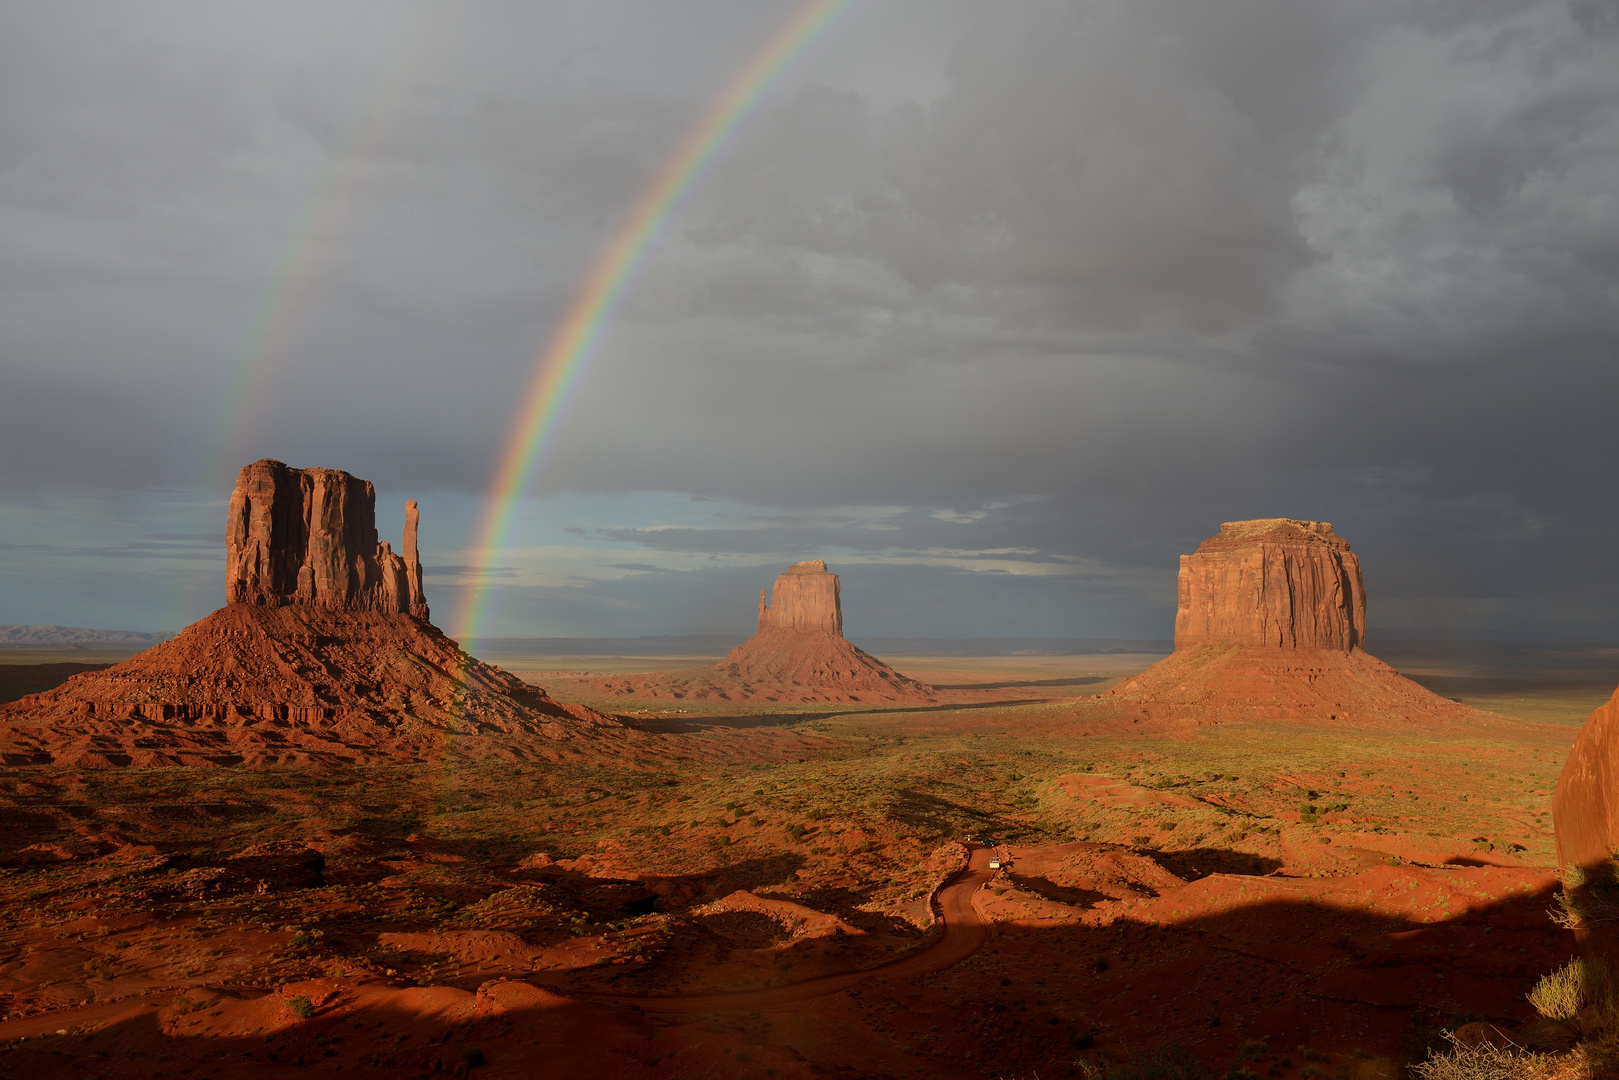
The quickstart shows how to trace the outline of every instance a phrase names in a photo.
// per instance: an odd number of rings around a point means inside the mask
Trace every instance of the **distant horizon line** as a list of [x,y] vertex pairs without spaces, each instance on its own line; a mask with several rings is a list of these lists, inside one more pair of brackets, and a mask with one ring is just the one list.
[[[173,638],[179,631],[144,631],[97,628],[48,623],[0,624],[0,649],[45,644],[132,644],[141,639],[159,641]],[[950,636],[889,633],[848,635],[851,642],[916,642],[941,643],[992,642],[1055,646],[1090,645],[1133,645],[1172,650],[1174,638],[1089,635],[966,634]],[[1402,627],[1368,633],[1369,642],[1445,642],[1476,645],[1501,644],[1540,644],[1571,648],[1619,648],[1619,641],[1585,637],[1567,637],[1545,634],[1466,636],[1439,629]],[[741,641],[752,635],[750,630],[700,631],[628,634],[491,634],[469,635],[460,639],[464,643],[517,643],[687,641]],[[7,637],[17,631],[50,631],[77,636],[57,642],[27,641]]]

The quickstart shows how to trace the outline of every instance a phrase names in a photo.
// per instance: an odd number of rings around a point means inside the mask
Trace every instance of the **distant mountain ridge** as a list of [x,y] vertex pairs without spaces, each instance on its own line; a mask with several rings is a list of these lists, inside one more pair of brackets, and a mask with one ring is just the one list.
[[0,645],[49,645],[94,644],[152,646],[176,637],[171,633],[110,630],[54,625],[0,625]]

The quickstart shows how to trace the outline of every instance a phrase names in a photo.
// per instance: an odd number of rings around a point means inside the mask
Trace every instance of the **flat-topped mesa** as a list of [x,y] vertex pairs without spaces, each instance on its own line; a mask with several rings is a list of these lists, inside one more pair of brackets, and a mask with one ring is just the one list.
[[760,591],[758,633],[770,630],[827,631],[842,636],[842,626],[839,578],[828,571],[824,560],[798,562],[778,577],[771,591],[770,604],[766,605],[765,590]]
[[1428,691],[1364,651],[1365,598],[1359,561],[1328,523],[1279,518],[1227,523],[1192,555],[1181,556],[1174,654],[1100,695],[1138,710],[1136,718],[1200,724],[1287,720],[1321,721],[1359,725],[1446,725],[1484,721],[1487,715]]
[[375,494],[372,484],[340,470],[318,468],[296,469],[269,458],[242,468],[231,497],[227,527],[227,602],[274,606],[295,605],[429,617],[416,541],[419,513],[415,501],[407,502],[402,556],[394,553],[388,543],[379,541],[375,523]]
[[1196,553],[1180,557],[1175,638],[1176,651],[1209,644],[1324,649],[1346,652],[1363,647],[1365,631],[1365,596],[1359,560],[1328,523],[1279,518],[1224,523],[1219,534],[1204,541]]

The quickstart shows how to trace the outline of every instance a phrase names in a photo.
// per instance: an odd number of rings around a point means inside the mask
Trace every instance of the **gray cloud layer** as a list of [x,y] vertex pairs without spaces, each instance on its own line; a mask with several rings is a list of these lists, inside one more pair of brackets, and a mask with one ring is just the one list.
[[[1619,11],[1613,3],[1099,0],[1087,3],[857,6],[733,136],[657,240],[584,377],[537,481],[539,492],[684,492],[749,504],[778,523],[668,532],[618,520],[573,523],[621,565],[658,551],[1026,551],[1030,560],[1089,560],[1122,574],[1162,568],[1225,519],[1280,514],[1333,519],[1363,554],[1384,625],[1591,635],[1619,634],[1619,588],[1609,564],[1618,477],[1606,427],[1619,382]],[[789,6],[712,2],[676,18],[657,5],[277,7],[21,7],[0,16],[0,367],[0,491],[219,484],[238,463],[264,454],[348,468],[388,486],[483,491],[538,349],[605,237],[708,99]],[[296,272],[257,393],[228,423],[235,375],[283,266]],[[975,578],[969,589],[997,627],[1013,626],[1036,584],[996,591]],[[973,575],[915,563],[903,595],[935,596]],[[825,507],[898,507],[881,537]],[[1162,589],[1136,592],[1140,609],[1162,619]],[[1064,602],[1126,606],[1080,591]]]

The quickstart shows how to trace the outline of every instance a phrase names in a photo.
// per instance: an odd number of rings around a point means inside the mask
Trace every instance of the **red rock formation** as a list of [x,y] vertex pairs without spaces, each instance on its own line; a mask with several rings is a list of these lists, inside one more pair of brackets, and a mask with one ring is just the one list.
[[761,590],[757,632],[762,633],[772,630],[807,631],[825,631],[841,636],[842,628],[839,578],[828,572],[824,560],[799,562],[777,577],[771,592],[771,603],[766,606],[764,590]]
[[292,469],[278,461],[264,459],[242,468],[231,498],[227,527],[227,602],[276,606],[299,604],[346,610],[409,614],[425,620],[429,615],[422,591],[422,573],[416,549],[417,504],[407,503],[403,558],[378,539],[375,523],[375,493],[371,484],[338,469]]
[[1280,518],[1224,523],[1219,534],[1204,541],[1196,553],[1180,557],[1175,643],[1177,649],[1212,643],[1240,645],[1319,648],[1346,651],[1361,646],[1365,632],[1365,600],[1359,561],[1328,523]]
[[621,723],[587,708],[555,702],[541,689],[468,655],[428,621],[416,540],[417,503],[408,502],[402,558],[376,539],[373,486],[340,470],[291,468],[265,459],[243,468],[231,500],[227,533],[227,604],[170,640],[111,668],[75,677],[53,690],[0,706],[0,756],[14,764],[134,765],[386,761],[420,761],[449,753],[554,759],[587,753],[582,734],[623,741],[637,737]]
[[935,701],[933,688],[904,676],[843,638],[839,579],[820,560],[799,562],[777,577],[767,606],[764,591],[760,591],[758,633],[738,646],[716,667],[641,677],[615,677],[594,681],[597,688],[616,695],[652,698],[792,702]]
[[1561,773],[1552,800],[1557,859],[1562,866],[1600,867],[1619,854],[1619,690],[1611,698],[1592,713],[1579,732]]
[[1619,925],[1613,921],[1615,872],[1619,853],[1619,690],[1591,714],[1581,729],[1566,760],[1553,794],[1552,807],[1557,864],[1586,871],[1582,876],[1564,878],[1566,900],[1579,917],[1573,931],[1581,952],[1619,967]]
[[1328,523],[1277,518],[1227,523],[1193,554],[1181,557],[1174,654],[1102,696],[1134,704],[1145,717],[1211,723],[1248,720],[1305,719],[1351,723],[1447,722],[1484,719],[1486,714],[1435,695],[1364,652],[1365,598],[1358,559]]
[[8,764],[50,763],[85,766],[409,762],[456,756],[545,759],[582,755],[589,746],[582,733],[619,740],[635,737],[618,722],[587,708],[555,702],[541,689],[468,655],[428,622],[403,615],[295,604],[282,606],[230,604],[188,627],[176,638],[102,671],[75,677],[53,690],[0,706],[0,757]]

